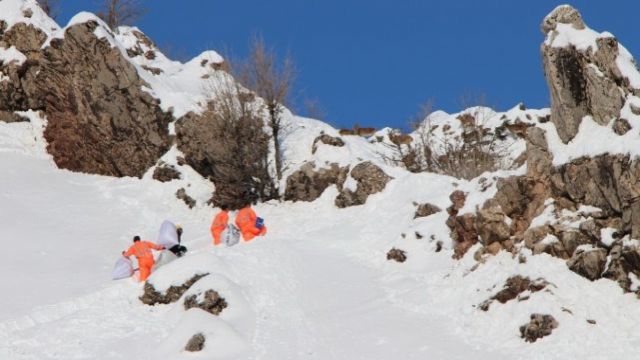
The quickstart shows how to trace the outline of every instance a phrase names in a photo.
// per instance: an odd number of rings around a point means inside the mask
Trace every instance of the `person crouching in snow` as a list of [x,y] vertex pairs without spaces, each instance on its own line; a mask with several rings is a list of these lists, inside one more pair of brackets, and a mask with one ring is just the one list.
[[164,247],[148,241],[141,241],[140,236],[134,236],[133,240],[134,244],[125,252],[123,252],[123,256],[127,258],[133,255],[137,258],[139,267],[139,281],[145,281],[151,273],[151,269],[154,264],[154,258],[151,250],[163,250]]
[[248,204],[243,208],[239,211],[236,217],[236,224],[240,231],[245,241],[250,241],[256,236],[263,236],[266,234],[267,230],[266,226],[264,226],[262,218],[257,217],[256,213],[255,213],[250,204]]
[[221,236],[222,232],[226,229],[228,223],[229,217],[228,211],[229,209],[227,205],[220,205],[221,210],[222,211],[218,213],[213,220],[212,224],[210,228],[211,233],[214,240],[213,242],[214,246],[221,245]]

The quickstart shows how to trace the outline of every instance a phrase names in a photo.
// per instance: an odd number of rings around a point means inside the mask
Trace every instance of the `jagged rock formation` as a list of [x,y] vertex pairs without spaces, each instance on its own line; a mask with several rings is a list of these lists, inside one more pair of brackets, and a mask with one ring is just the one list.
[[48,120],[45,136],[49,144],[48,149],[59,167],[77,171],[116,176],[141,176],[169,149],[168,123],[172,120],[172,116],[161,111],[158,101],[141,89],[145,84],[138,75],[134,67],[125,59],[117,48],[113,48],[106,39],[100,39],[93,33],[98,24],[91,21],[75,25],[66,30],[64,39],[53,39],[49,47],[45,48],[36,82],[41,90],[35,97],[42,99]]
[[0,68],[9,81],[0,82],[0,111],[10,114],[19,110],[36,109],[43,110],[48,120],[45,132],[49,152],[58,166],[68,170],[115,176],[141,176],[168,150],[170,141],[167,126],[172,116],[161,111],[157,100],[141,89],[147,84],[139,77],[135,68],[107,39],[101,38],[94,33],[99,24],[94,20],[70,26],[61,38],[55,38],[43,49],[47,36],[42,30],[30,24],[18,23],[0,35],[0,46],[7,48],[12,46],[26,56],[25,61],[2,64]]
[[557,8],[544,19],[541,29],[547,38],[541,48],[546,79],[551,93],[551,120],[556,126],[560,138],[566,143],[574,137],[584,116],[590,115],[597,124],[605,125],[618,117],[628,94],[638,94],[639,90],[631,86],[629,79],[624,75],[616,61],[620,53],[618,42],[614,37],[607,35],[597,35],[594,43],[587,46],[583,44],[575,44],[564,34],[566,26],[582,32],[591,32],[586,28],[581,16],[574,8],[565,5]]
[[393,178],[387,175],[382,169],[371,162],[369,161],[356,165],[351,171],[350,175],[357,183],[357,187],[355,191],[345,188],[344,187],[335,200],[335,205],[340,208],[363,204],[367,201],[368,196],[379,192],[383,190],[388,182],[392,180]]
[[284,199],[294,201],[315,201],[330,185],[336,185],[340,192],[349,172],[349,167],[341,167],[337,164],[333,163],[328,167],[317,169],[315,162],[308,162],[301,166],[300,169],[291,174],[287,179]]
[[[608,34],[598,34],[587,28],[578,12],[571,7],[562,6],[555,9],[543,22],[542,29],[547,38],[542,47],[542,55],[552,100],[551,120],[556,128],[529,126],[524,131],[526,142],[526,175],[498,179],[497,193],[474,214],[457,215],[457,211],[464,203],[462,194],[452,194],[451,199],[454,204],[449,210],[451,216],[448,222],[456,247],[455,256],[462,256],[468,247],[478,241],[484,246],[476,255],[477,259],[504,249],[511,250],[514,244],[522,243],[535,254],[545,253],[567,260],[568,268],[590,280],[606,277],[616,281],[627,291],[633,291],[629,274],[640,275],[638,246],[623,239],[640,239],[640,161],[626,154],[605,154],[574,159],[554,166],[554,155],[548,143],[549,135],[546,131],[555,131],[565,144],[576,136],[582,119],[587,115],[600,125],[612,124],[612,131],[621,136],[632,130],[631,122],[621,117],[621,110],[628,105],[626,101],[638,93],[627,75],[618,66],[627,59],[626,51]],[[576,31],[584,32],[595,40],[591,47],[572,43],[571,36]],[[611,131],[603,126],[603,131]]]

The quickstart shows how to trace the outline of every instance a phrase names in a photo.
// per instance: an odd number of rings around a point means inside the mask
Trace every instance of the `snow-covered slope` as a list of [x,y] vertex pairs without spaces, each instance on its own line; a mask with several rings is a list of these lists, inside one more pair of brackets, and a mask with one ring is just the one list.
[[[0,224],[12,252],[0,264],[3,275],[0,286],[12,294],[0,313],[0,355],[7,359],[41,359],[74,358],[115,359],[248,358],[271,359],[291,358],[342,359],[362,358],[457,359],[472,356],[478,359],[547,358],[617,358],[640,349],[632,328],[638,311],[636,296],[624,295],[616,284],[605,279],[593,283],[567,270],[563,261],[545,255],[531,256],[524,252],[525,264],[505,252],[478,266],[470,255],[460,262],[451,259],[451,246],[443,212],[414,221],[415,202],[428,201],[443,208],[449,205],[448,194],[456,188],[476,194],[467,205],[481,204],[493,191],[479,192],[479,185],[432,174],[405,175],[393,181],[383,193],[374,195],[362,206],[339,210],[332,204],[332,188],[314,203],[265,203],[256,208],[270,228],[268,236],[230,248],[213,248],[207,231],[214,210],[203,207],[190,211],[182,203],[162,195],[164,185],[148,179],[118,179],[61,172],[46,159],[2,142],[1,167],[11,170],[0,178],[2,202]],[[156,272],[150,280],[159,290],[200,270],[211,273],[189,291],[214,287],[229,303],[218,318],[197,309],[184,310],[182,300],[170,305],[144,306],[138,299],[143,286],[132,279],[109,281],[110,267],[135,233],[153,240],[161,221],[167,217],[184,225],[185,241],[191,252]],[[532,294],[528,300],[493,304],[487,313],[476,307],[500,289],[507,277],[514,274],[545,279],[553,284],[547,291]],[[519,339],[518,329],[534,311],[553,314],[560,324],[554,335],[530,345]],[[186,340],[198,331],[211,338],[200,355],[183,352]],[[385,252],[393,246],[407,250],[408,259],[403,265],[386,261]],[[1,125],[3,132],[23,124]],[[444,250],[435,252],[437,241],[444,242]]]

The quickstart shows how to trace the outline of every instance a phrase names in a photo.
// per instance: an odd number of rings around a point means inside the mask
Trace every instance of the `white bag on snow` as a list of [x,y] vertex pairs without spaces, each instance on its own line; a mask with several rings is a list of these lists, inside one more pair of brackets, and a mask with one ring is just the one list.
[[240,232],[238,228],[233,224],[228,224],[224,231],[221,233],[221,237],[222,243],[223,243],[228,247],[232,246],[238,243],[239,241],[240,236]]
[[121,257],[117,260],[112,273],[112,279],[117,280],[131,277],[134,272],[133,266],[131,260]]
[[170,251],[166,250],[162,250],[164,251],[161,251],[155,262],[154,266],[152,270],[153,271],[158,268],[169,263],[170,262],[178,258],[175,254]]
[[159,233],[157,240],[157,244],[162,246],[168,249],[174,246],[179,244],[176,226],[172,222],[165,220],[161,225]]

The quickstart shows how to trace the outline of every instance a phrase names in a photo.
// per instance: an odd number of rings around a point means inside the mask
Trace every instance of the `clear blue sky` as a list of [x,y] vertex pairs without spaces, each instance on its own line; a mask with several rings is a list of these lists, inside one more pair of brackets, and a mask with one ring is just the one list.
[[[544,37],[538,28],[543,17],[561,2],[544,0],[516,1],[487,1],[465,0],[451,1],[383,0],[255,0],[251,1],[209,0],[146,0],[150,11],[136,24],[163,49],[170,49],[169,54],[182,59],[191,57],[207,49],[231,51],[235,56],[245,56],[250,36],[260,32],[267,43],[283,53],[289,51],[295,62],[298,73],[296,84],[296,103],[305,97],[318,99],[327,114],[326,120],[336,126],[347,127],[357,122],[362,126],[383,126],[406,127],[408,118],[418,110],[419,103],[432,98],[436,108],[453,113],[461,108],[460,98],[486,93],[487,103],[499,109],[507,109],[522,101],[529,107],[548,107],[548,95],[538,48]],[[610,31],[634,54],[640,54],[640,31],[637,24],[640,2],[616,0],[603,1],[581,0],[570,3],[580,10],[588,25],[598,31]],[[61,14],[57,20],[64,25],[71,16],[81,10],[96,11],[100,0],[61,0]]]

